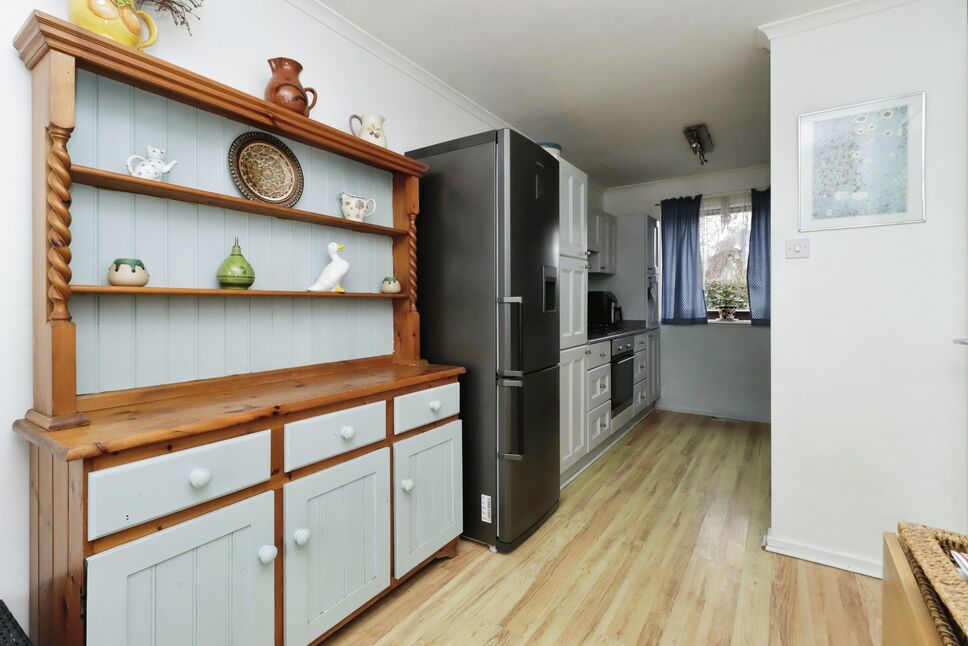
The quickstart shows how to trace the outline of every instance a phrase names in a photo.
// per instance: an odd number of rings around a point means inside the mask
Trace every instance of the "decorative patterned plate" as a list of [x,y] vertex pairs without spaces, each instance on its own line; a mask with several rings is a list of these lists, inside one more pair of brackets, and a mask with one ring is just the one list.
[[291,207],[300,199],[304,186],[304,178],[300,163],[293,153],[282,141],[268,134],[253,131],[240,135],[232,144],[229,151],[228,160],[233,181],[244,196],[252,200]]

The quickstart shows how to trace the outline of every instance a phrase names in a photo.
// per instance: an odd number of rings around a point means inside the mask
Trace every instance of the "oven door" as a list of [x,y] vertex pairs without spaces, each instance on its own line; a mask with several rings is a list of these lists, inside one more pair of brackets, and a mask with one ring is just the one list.
[[613,417],[632,404],[633,394],[633,365],[634,357],[632,353],[626,353],[613,357],[611,365],[611,380],[612,398],[611,413]]

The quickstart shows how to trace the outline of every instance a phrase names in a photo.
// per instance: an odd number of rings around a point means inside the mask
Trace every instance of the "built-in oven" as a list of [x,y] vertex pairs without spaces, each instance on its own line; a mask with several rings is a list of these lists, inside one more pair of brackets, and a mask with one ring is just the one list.
[[633,337],[630,336],[612,340],[611,345],[612,356],[611,363],[611,414],[613,418],[632,404],[633,396],[633,378],[634,360]]

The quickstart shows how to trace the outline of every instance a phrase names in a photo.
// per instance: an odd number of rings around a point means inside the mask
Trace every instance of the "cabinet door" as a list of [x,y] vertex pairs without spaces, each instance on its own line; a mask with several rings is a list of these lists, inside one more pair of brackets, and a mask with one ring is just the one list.
[[586,344],[587,340],[587,299],[588,271],[585,259],[570,258],[563,256],[559,258],[559,289],[561,305],[559,313],[560,329],[560,350]]
[[394,483],[394,576],[400,578],[460,534],[463,527],[462,492],[462,460],[461,421],[458,420],[437,428],[395,443],[393,447]]
[[559,371],[560,385],[560,473],[564,472],[587,453],[586,408],[585,403],[586,355],[589,351],[585,345],[561,352]]
[[594,212],[589,211],[587,217],[587,249],[590,254],[600,251],[600,213],[596,211]]
[[661,394],[660,387],[661,382],[660,377],[660,335],[658,330],[654,330],[649,333],[648,344],[648,356],[649,370],[647,379],[649,384],[649,405],[653,404],[659,399]]
[[313,641],[388,586],[390,582],[390,527],[389,448],[384,448],[287,484],[283,488],[284,509],[285,639],[287,646],[303,646]]
[[186,644],[227,645],[272,645],[274,633],[274,494],[268,492],[87,558],[87,644],[101,646],[119,646],[139,644],[182,646]]
[[611,402],[605,402],[604,404],[587,413],[587,423],[589,443],[589,450],[593,450],[607,438],[611,431]]
[[617,270],[617,220],[614,216],[607,214],[602,214],[600,225],[601,232],[600,247],[600,273],[615,274]]
[[585,259],[587,248],[587,175],[566,161],[559,159],[559,254],[567,256]]
[[587,389],[587,395],[586,408],[590,410],[597,407],[611,399],[611,364],[606,364],[588,371],[586,379]]

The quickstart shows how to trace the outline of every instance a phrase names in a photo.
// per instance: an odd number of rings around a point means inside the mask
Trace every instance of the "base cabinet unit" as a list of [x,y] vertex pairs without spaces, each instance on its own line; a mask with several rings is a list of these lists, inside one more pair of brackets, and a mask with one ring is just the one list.
[[655,403],[660,399],[661,392],[660,332],[657,328],[648,332],[647,349],[647,358],[648,368],[647,377],[649,406]]
[[216,644],[271,645],[274,638],[274,596],[276,547],[274,540],[274,496],[268,492],[87,558],[87,643],[98,646]]
[[637,415],[648,408],[653,403],[649,400],[650,394],[650,383],[646,379],[633,386],[633,414]]
[[586,408],[590,410],[598,407],[611,399],[611,364],[606,364],[588,371],[586,381],[587,387],[587,395]]
[[559,368],[560,387],[559,391],[560,421],[560,472],[563,473],[588,452],[586,420],[586,354],[589,350],[584,345],[561,352]]
[[563,256],[559,256],[559,284],[560,306],[559,310],[560,332],[560,349],[566,349],[587,344],[587,302],[588,280],[588,265],[586,260]]
[[611,402],[609,401],[587,413],[587,424],[588,432],[589,450],[593,450],[607,438],[611,431]]
[[284,510],[284,568],[285,646],[304,646],[323,634],[390,585],[390,449],[384,448],[286,484],[283,488]]
[[458,420],[416,436],[396,442],[393,447],[394,484],[394,577],[400,578],[435,553],[460,534],[463,529],[461,422]]

